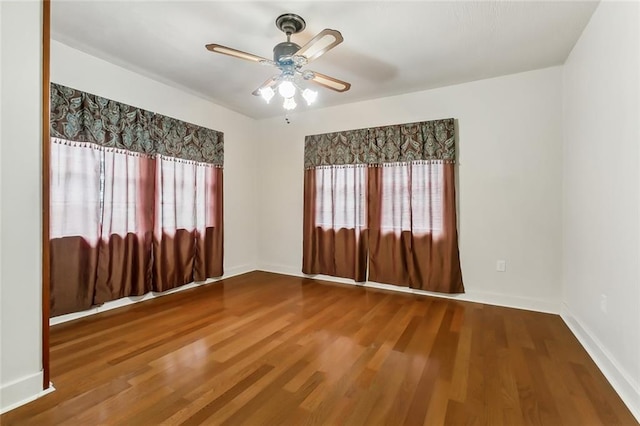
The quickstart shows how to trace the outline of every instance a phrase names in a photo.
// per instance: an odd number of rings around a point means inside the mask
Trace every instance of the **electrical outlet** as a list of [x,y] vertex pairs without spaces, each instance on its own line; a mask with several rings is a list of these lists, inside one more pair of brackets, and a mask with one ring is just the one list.
[[505,272],[506,270],[506,261],[504,260],[498,260],[496,264],[496,270],[499,272]]
[[607,297],[605,294],[601,294],[600,303],[600,308],[602,312],[606,314],[607,312]]

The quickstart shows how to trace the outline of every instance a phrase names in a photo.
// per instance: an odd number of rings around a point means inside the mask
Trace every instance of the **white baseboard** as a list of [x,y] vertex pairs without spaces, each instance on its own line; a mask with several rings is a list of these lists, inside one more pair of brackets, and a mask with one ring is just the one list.
[[42,390],[43,372],[41,371],[36,373],[29,375],[9,383],[0,386],[0,414],[4,413],[25,404],[54,391],[55,389],[51,383],[46,390]]
[[226,268],[225,274],[219,278],[212,278],[202,282],[194,282],[163,292],[151,292],[141,296],[135,296],[127,297],[107,302],[102,305],[84,311],[71,313],[50,318],[49,322],[50,326],[56,325],[99,313],[151,299],[171,294],[193,288],[217,282],[224,279],[230,278],[234,276],[243,274],[255,270],[254,265],[240,265],[232,268]]
[[597,338],[579,319],[572,314],[569,308],[566,304],[562,304],[561,317],[615,390],[639,423],[640,421],[640,384],[634,381],[633,377],[624,370],[610,353],[601,343]]
[[558,314],[560,311],[560,306],[559,302],[515,296],[486,292],[468,291],[463,294],[448,294],[432,292],[394,285],[378,283],[369,281],[364,283],[357,283],[350,279],[336,277],[323,275],[305,275],[298,269],[282,265],[266,264],[260,264],[259,269],[264,271],[294,276],[303,277],[371,288],[375,288],[406,293],[424,295],[462,301],[486,304],[541,312]]

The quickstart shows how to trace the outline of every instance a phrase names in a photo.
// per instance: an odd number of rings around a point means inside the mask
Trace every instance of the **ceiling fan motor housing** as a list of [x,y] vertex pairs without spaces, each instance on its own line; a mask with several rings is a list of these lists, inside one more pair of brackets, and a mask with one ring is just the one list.
[[288,57],[288,62],[292,62],[291,58],[301,47],[295,43],[287,41],[288,42],[282,42],[276,45],[273,50],[274,56],[274,61],[280,64],[282,64],[281,58]]

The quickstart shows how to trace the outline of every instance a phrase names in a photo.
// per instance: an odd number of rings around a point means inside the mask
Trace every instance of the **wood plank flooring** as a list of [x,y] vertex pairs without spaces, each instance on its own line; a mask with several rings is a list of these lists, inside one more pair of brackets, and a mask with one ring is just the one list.
[[346,286],[261,272],[252,273],[64,324],[51,327],[51,376],[57,391],[0,417],[1,425],[90,425],[103,424],[154,425],[158,424],[291,425],[463,425],[636,425],[636,421],[559,316],[478,304]]

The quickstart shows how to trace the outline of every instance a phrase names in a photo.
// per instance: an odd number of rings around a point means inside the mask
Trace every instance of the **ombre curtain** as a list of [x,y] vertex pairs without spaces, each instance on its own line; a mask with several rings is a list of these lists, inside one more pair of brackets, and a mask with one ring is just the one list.
[[162,291],[223,274],[222,189],[223,137],[221,133],[56,84],[51,84],[51,270],[51,315],[55,316],[88,309],[92,306],[127,296],[141,295],[151,291]]
[[359,282],[366,281],[367,246],[366,219],[366,201],[367,171],[365,167],[355,166],[326,166],[305,171],[303,272],[307,274],[324,274],[353,279]]
[[50,303],[52,316],[88,309],[93,305],[96,285],[96,277],[98,257],[98,246],[101,231],[100,226],[101,204],[100,198],[101,178],[101,169],[103,149],[96,145],[73,142],[57,138],[52,138],[50,156],[51,173],[50,182],[50,230],[51,274]]
[[[303,272],[309,274],[323,274],[341,276],[326,259],[326,253],[337,256],[335,241],[325,237],[322,216],[315,205],[328,194],[345,193],[357,200],[363,200],[362,210],[366,212],[365,225],[360,230],[359,258],[341,256],[343,270],[358,270],[358,281],[364,281],[368,270],[368,280],[431,291],[450,293],[464,292],[459,258],[455,198],[455,132],[453,119],[447,119],[309,136],[305,139],[305,195],[303,253]],[[346,191],[333,183],[322,189],[312,182],[327,169],[353,169],[366,170],[363,179],[366,185],[351,185]],[[366,264],[358,263],[362,259],[366,259]]]
[[128,296],[139,296],[151,291],[151,267],[152,263],[151,248],[153,225],[154,179],[155,162],[154,158],[146,154],[125,151],[103,150],[103,197],[101,213],[101,236],[98,246],[98,264],[94,305]]
[[455,202],[454,166],[450,163],[426,162],[410,162],[408,163],[388,164],[370,169],[372,195],[370,206],[371,214],[369,264],[369,280],[442,293],[464,293],[458,250]]
[[222,170],[205,164],[158,156],[157,161],[155,219],[153,246],[154,267],[153,272],[153,291],[165,291],[194,281],[202,281],[209,277],[222,275]]

